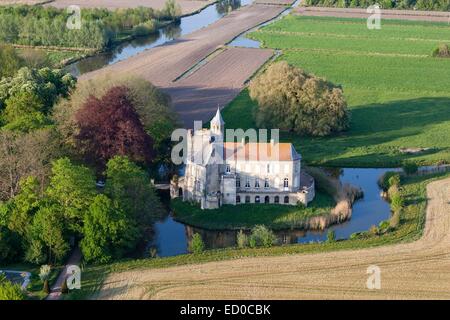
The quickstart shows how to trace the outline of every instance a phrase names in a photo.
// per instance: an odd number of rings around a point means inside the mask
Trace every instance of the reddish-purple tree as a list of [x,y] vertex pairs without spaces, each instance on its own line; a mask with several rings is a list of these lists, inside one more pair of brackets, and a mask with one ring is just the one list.
[[117,86],[108,90],[104,96],[99,99],[91,95],[76,115],[76,120],[79,127],[79,132],[76,137],[77,144],[84,155],[86,160],[96,165],[100,170],[104,168],[108,160],[116,155],[127,156],[133,161],[149,164],[153,158],[153,140],[145,131],[137,113],[132,103],[128,97],[128,88],[121,86]]

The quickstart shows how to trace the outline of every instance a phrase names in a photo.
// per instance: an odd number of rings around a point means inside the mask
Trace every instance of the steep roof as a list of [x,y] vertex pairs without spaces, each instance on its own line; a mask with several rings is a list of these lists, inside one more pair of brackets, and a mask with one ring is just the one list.
[[225,159],[233,159],[243,161],[292,161],[301,159],[301,156],[296,151],[292,143],[246,143],[244,146],[242,143],[234,142],[224,142],[224,155]]
[[220,108],[218,106],[216,113],[214,117],[211,121],[211,125],[214,124],[218,124],[222,126],[225,124],[225,123],[222,117],[220,112]]

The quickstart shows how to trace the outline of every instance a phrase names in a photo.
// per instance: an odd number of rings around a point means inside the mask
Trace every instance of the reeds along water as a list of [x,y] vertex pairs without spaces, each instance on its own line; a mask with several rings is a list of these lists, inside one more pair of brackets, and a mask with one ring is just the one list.
[[306,220],[303,227],[306,230],[323,230],[334,224],[340,224],[350,219],[352,215],[352,206],[355,201],[363,197],[363,192],[361,189],[349,184],[342,184],[338,178],[328,175],[323,169],[317,168],[309,168],[307,170],[309,174],[313,176],[316,181],[316,184],[319,189],[332,195],[336,202],[336,206],[334,207],[329,215],[312,217]]

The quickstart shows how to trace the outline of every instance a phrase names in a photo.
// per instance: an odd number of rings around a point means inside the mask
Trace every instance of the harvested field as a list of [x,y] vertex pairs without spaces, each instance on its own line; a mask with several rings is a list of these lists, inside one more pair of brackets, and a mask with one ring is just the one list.
[[[248,258],[236,260],[162,269],[136,270],[109,274],[97,299],[187,299],[265,299],[450,299],[450,213],[450,178],[430,183],[427,188],[428,205],[424,232],[422,238],[415,242],[368,249],[343,251],[305,255],[295,255],[275,257]],[[368,290],[365,285],[368,278],[367,268],[373,264],[381,269],[381,290]]]
[[[450,22],[450,12],[425,11],[405,10],[389,10],[381,9],[381,19],[388,19],[411,20],[438,22]],[[368,18],[371,14],[366,12],[366,9],[340,8],[312,7],[297,7],[292,11],[296,14],[304,16],[323,16],[347,18]]]
[[[48,6],[51,6],[64,9],[71,5],[76,5],[82,8],[106,8],[112,10],[123,8],[127,8],[148,7],[159,10],[164,8],[166,0],[56,0],[49,3]],[[177,0],[177,2],[181,7],[183,16],[189,14],[196,12],[215,1],[216,0]]]
[[209,62],[190,76],[174,83],[174,81],[205,58],[240,34],[254,27],[275,17],[286,8],[280,6],[252,5],[235,11],[207,27],[159,47],[141,53],[135,56],[104,68],[84,75],[80,77],[81,81],[94,78],[99,75],[106,73],[129,73],[143,77],[163,89],[168,91],[172,94],[176,109],[181,111],[181,119],[187,127],[193,127],[192,119],[198,115],[202,115],[199,120],[209,120],[215,111],[218,104],[222,107],[234,98],[244,85],[245,80],[254,73],[272,54],[272,50],[246,49],[228,49],[215,57]]

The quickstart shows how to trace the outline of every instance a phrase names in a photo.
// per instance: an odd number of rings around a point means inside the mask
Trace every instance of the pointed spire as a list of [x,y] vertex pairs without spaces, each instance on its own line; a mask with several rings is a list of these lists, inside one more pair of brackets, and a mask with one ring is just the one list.
[[218,106],[216,114],[212,120],[211,119],[211,124],[217,124],[221,126],[223,126],[225,122],[224,121],[221,115],[219,106]]

